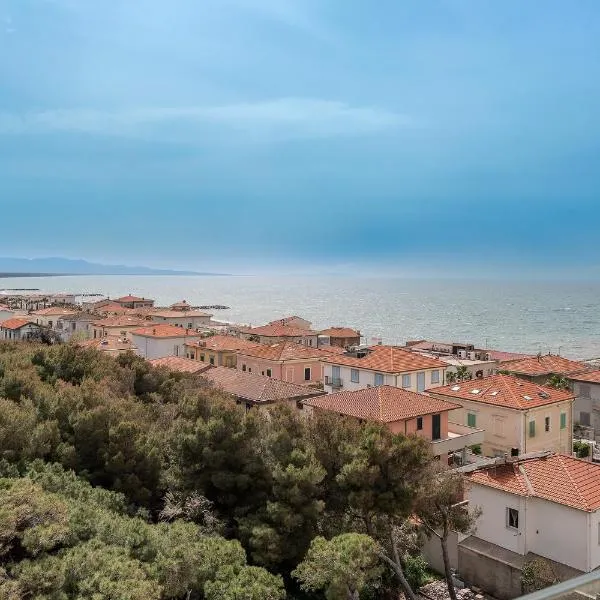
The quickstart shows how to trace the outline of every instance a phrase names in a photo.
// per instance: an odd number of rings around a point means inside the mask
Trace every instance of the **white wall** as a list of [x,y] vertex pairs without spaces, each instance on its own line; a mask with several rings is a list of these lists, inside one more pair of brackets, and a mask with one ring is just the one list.
[[196,329],[196,328],[209,325],[211,320],[211,315],[201,316],[194,316],[182,314],[181,316],[163,317],[150,313],[149,316],[153,322],[171,324],[185,328]]
[[178,355],[185,358],[185,350],[184,343],[198,341],[201,336],[188,336],[165,338],[155,338],[136,335],[132,334],[130,337],[138,355],[148,359],[162,358],[162,357]]

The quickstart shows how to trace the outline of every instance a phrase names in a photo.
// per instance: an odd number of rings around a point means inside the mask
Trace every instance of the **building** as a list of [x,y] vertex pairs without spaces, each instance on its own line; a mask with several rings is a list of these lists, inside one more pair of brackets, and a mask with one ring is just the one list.
[[33,335],[41,329],[41,326],[35,323],[29,318],[23,318],[13,317],[13,318],[0,322],[0,340],[26,341]]
[[59,317],[56,323],[56,331],[60,334],[62,341],[68,341],[74,338],[82,340],[90,339],[92,335],[92,323],[98,318],[88,313],[83,312],[70,315],[66,315]]
[[573,393],[575,397],[573,408],[573,418],[575,427],[582,436],[597,442],[600,442],[600,370],[589,371],[570,375],[570,379],[573,389]]
[[549,561],[557,579],[564,579],[600,567],[600,465],[558,454],[550,454],[523,460],[499,460],[494,464],[478,468],[466,474],[468,479],[467,496],[470,505],[479,507],[482,512],[477,523],[476,534],[458,542],[458,568],[461,578],[471,585],[476,585],[495,597],[502,599],[513,598],[522,594],[520,576],[526,560],[542,557]]
[[184,299],[169,306],[169,309],[175,311],[185,311],[194,310],[198,308],[199,307],[192,306]]
[[142,298],[134,296],[130,294],[129,295],[118,298],[112,301],[117,304],[118,304],[124,308],[136,309],[143,308],[150,308],[154,306],[154,300],[150,299]]
[[515,361],[506,362],[501,368],[505,371],[524,379],[543,385],[553,376],[560,376],[570,379],[572,375],[588,371],[590,370],[589,366],[582,362],[570,360],[561,356],[548,354],[549,355],[540,355]]
[[461,405],[450,415],[451,421],[485,430],[485,438],[482,449],[485,456],[501,456],[505,454],[519,454],[545,450],[572,453],[572,406],[574,398],[572,392],[539,385],[510,375],[498,374],[484,379],[463,382],[427,390],[431,396]]
[[331,356],[325,359],[324,365],[325,391],[330,392],[342,389],[352,391],[380,385],[388,385],[421,393],[424,389],[443,385],[447,365],[437,358],[427,357],[400,347],[377,345],[342,354]]
[[238,337],[227,335],[215,335],[210,337],[204,338],[196,342],[190,342],[185,345],[185,354],[188,358],[216,366],[223,366],[233,368],[237,367],[237,352],[254,347],[256,343]]
[[135,345],[133,345],[129,339],[124,339],[113,336],[108,337],[76,341],[76,345],[83,348],[93,348],[110,356],[116,356],[130,352],[138,353]]
[[330,357],[331,353],[326,353],[317,348],[311,348],[292,342],[281,342],[268,345],[256,344],[251,347],[238,350],[237,366],[238,370],[259,374],[288,382],[305,384],[314,383],[321,383],[323,379],[323,359]]
[[292,342],[315,348],[318,347],[318,332],[280,322],[274,322],[263,326],[239,329],[240,336],[250,341],[255,341],[264,344],[271,344],[287,342]]
[[185,345],[190,342],[198,341],[202,338],[199,333],[173,325],[163,324],[154,324],[141,327],[128,333],[132,343],[136,348],[136,353],[141,356],[147,359],[151,359],[160,358],[168,356],[185,356]]
[[461,372],[465,371],[471,379],[480,379],[484,377],[493,375],[496,371],[498,363],[493,360],[474,360],[443,356],[439,359],[447,365],[446,374],[446,383],[452,382]]
[[443,342],[424,340],[419,340],[415,341],[408,341],[405,346],[413,351],[430,353],[441,358],[445,356],[474,361],[493,361],[497,363],[526,358],[530,358],[530,355],[519,353],[500,351],[486,348],[486,349],[477,348],[474,344],[459,342]]
[[236,370],[225,367],[212,367],[200,375],[215,387],[233,396],[239,404],[243,404],[248,408],[282,402],[288,403],[292,406],[302,408],[302,400],[322,394],[322,392],[312,390],[306,387],[253,373]]
[[310,330],[312,326],[311,322],[298,316],[294,315],[272,321],[267,324],[272,325],[285,325],[305,330]]
[[6,305],[0,304],[0,322],[3,321],[7,320],[15,316],[16,315],[16,311],[12,309],[8,306]]
[[464,463],[466,447],[482,443],[484,438],[483,431],[449,422],[449,413],[459,405],[400,388],[385,385],[354,391],[343,391],[312,398],[303,402],[308,410],[324,410],[366,421],[376,421],[385,424],[394,434],[417,435],[431,441],[432,454],[447,462],[449,453],[460,452]]
[[153,359],[148,361],[153,367],[160,368],[165,368],[169,370],[184,373],[192,373],[190,374],[200,373],[210,368],[210,366],[202,364],[195,360],[180,356],[169,356],[161,358]]
[[210,326],[212,315],[198,310],[187,310],[185,311],[177,309],[155,309],[147,313],[147,318],[153,322],[160,323],[165,323],[189,329],[205,328]]
[[111,301],[105,301],[101,305],[97,306],[89,311],[95,314],[105,316],[113,316],[126,315],[137,316],[135,309],[127,308],[115,302]]
[[129,338],[131,332],[148,324],[145,320],[138,317],[122,315],[120,316],[112,316],[92,322],[91,327],[91,334],[92,339],[107,337],[118,337],[124,340]]
[[319,333],[319,347],[324,346],[322,345],[346,348],[360,345],[361,341],[361,335],[360,331],[345,327],[331,327],[320,332]]
[[37,324],[43,327],[47,327],[54,330],[61,318],[77,315],[79,311],[58,306],[53,306],[46,308],[40,309],[32,312],[30,316]]

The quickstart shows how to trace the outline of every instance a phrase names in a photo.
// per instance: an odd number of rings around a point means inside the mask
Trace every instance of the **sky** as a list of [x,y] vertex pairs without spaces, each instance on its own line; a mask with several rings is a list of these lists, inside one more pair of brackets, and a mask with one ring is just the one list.
[[227,0],[0,0],[0,224],[0,256],[61,256],[105,262],[237,272],[460,273],[504,274],[575,273],[600,279],[600,6],[597,0],[527,2],[509,0]]

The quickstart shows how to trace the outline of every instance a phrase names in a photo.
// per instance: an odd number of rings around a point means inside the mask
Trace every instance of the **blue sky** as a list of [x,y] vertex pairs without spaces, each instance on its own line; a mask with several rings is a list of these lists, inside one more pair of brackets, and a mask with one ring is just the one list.
[[597,0],[526,2],[522,0],[378,0],[161,0],[0,0],[0,219],[19,226],[2,227],[0,255],[80,257],[98,261],[248,272],[276,271],[282,269],[399,272],[577,272],[600,277],[600,6]]

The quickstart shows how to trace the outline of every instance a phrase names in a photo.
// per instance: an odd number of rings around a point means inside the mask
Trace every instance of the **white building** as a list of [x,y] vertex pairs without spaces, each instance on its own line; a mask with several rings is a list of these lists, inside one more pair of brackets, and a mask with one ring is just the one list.
[[0,340],[7,340],[20,341],[27,340],[35,332],[40,329],[40,326],[33,322],[28,318],[12,318],[1,322],[0,323]]
[[201,339],[201,335],[193,330],[182,328],[174,325],[162,324],[153,324],[130,331],[129,336],[137,354],[147,359],[154,359],[169,356],[181,356],[185,357],[185,343],[196,342]]
[[71,317],[77,314],[78,311],[60,306],[54,306],[46,308],[40,309],[32,312],[30,316],[38,325],[52,329],[57,329],[57,324],[60,319],[66,317]]
[[427,388],[433,388],[443,385],[447,365],[438,359],[421,355],[400,347],[379,345],[370,347],[354,352],[348,352],[332,356],[324,360],[325,392],[330,393],[341,389],[351,391],[382,385],[387,385],[421,393]]
[[577,374],[569,376],[572,384],[575,401],[573,407],[573,422],[580,430],[584,437],[600,442],[600,370]]
[[146,313],[147,317],[153,322],[158,323],[168,324],[184,328],[191,329],[205,328],[210,326],[212,315],[198,310],[187,310],[187,311],[167,309],[155,309],[150,312]]

